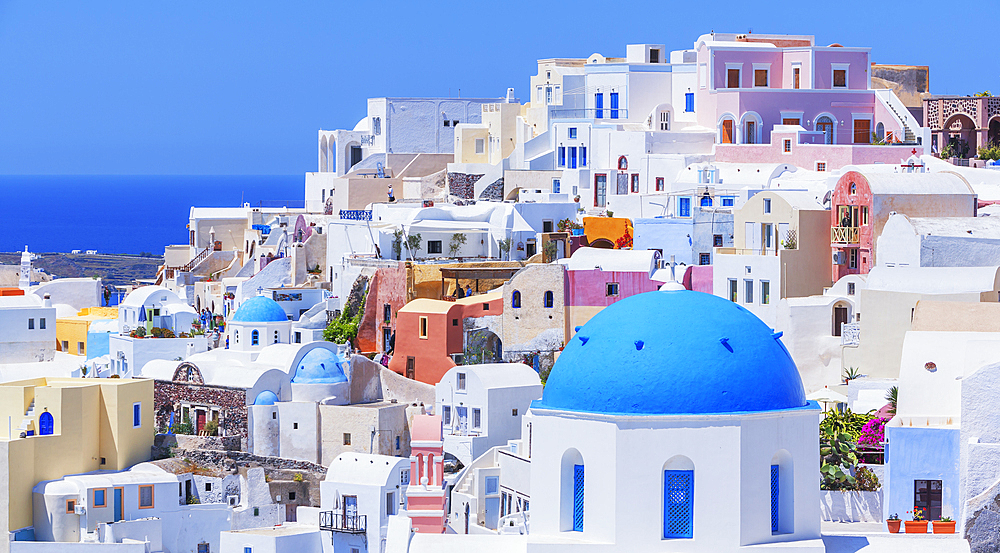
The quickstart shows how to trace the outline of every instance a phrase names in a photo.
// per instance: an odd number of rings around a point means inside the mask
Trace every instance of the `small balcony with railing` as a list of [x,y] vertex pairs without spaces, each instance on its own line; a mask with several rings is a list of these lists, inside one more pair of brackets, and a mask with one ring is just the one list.
[[839,245],[860,244],[860,227],[844,226],[838,226],[836,227],[831,227],[831,243],[835,245]]
[[334,510],[332,511],[321,511],[319,514],[319,527],[321,531],[329,531],[338,533],[357,534],[364,534],[367,530],[367,516],[348,511],[340,510]]
[[860,322],[855,322],[851,323],[841,323],[841,332],[842,346],[847,347],[859,347],[861,334]]

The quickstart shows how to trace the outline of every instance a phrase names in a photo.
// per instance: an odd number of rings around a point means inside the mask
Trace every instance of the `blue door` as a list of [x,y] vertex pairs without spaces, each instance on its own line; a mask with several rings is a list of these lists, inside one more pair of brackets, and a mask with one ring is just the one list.
[[52,435],[54,432],[54,421],[53,417],[50,413],[46,411],[41,414],[39,418],[39,435]]
[[574,465],[574,495],[573,518],[573,531],[583,531],[584,513],[584,465]]
[[569,169],[577,169],[577,147],[569,147]]
[[595,118],[599,119],[603,118],[603,93],[595,93]]
[[664,475],[664,538],[693,538],[693,471],[685,470],[665,470]]
[[619,99],[618,92],[610,92],[611,116],[612,119],[616,119],[619,117],[619,113],[618,109],[619,105]]
[[120,521],[124,519],[123,506],[123,488],[114,488],[114,521],[116,522]]

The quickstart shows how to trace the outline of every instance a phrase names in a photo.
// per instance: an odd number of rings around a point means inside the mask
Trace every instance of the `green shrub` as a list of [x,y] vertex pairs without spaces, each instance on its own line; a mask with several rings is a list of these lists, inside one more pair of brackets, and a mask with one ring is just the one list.
[[994,142],[978,149],[978,158],[985,160],[1000,160],[1000,143]]
[[353,317],[348,316],[347,312],[343,311],[340,316],[334,319],[324,331],[323,335],[325,340],[339,344],[349,343],[353,345],[354,340],[357,335],[362,313],[359,309],[359,312]]
[[204,425],[203,429],[208,435],[213,436],[218,436],[218,424],[215,420],[210,420]]

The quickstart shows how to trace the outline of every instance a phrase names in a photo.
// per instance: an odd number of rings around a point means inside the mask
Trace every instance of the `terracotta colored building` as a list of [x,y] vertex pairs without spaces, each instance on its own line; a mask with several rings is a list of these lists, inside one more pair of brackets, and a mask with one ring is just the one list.
[[464,353],[464,320],[471,317],[498,316],[503,313],[503,292],[497,291],[486,294],[472,296],[452,301],[418,298],[408,303],[397,312],[395,351],[388,367],[394,372],[428,384],[437,384],[445,373],[456,364],[451,355]]
[[831,245],[833,252],[833,282],[849,274],[867,274],[875,264],[875,243],[891,213],[901,213],[911,217],[972,217],[976,215],[977,196],[966,180],[956,173],[948,172],[927,173],[892,173],[847,171],[838,181],[833,192],[831,207]]

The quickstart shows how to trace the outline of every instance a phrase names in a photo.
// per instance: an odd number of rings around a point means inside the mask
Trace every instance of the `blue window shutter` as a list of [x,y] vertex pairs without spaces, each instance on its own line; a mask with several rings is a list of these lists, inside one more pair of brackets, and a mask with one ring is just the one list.
[[599,119],[603,118],[603,93],[595,93],[595,118]]
[[583,531],[584,513],[584,465],[574,465],[574,495],[573,518],[573,531]]
[[566,154],[565,147],[560,146],[558,149],[558,167],[564,167],[566,163]]
[[139,427],[141,423],[140,410],[140,404],[133,404],[133,427]]
[[685,93],[685,111],[690,112],[694,112],[694,93]]
[[772,533],[777,533],[779,530],[779,465],[771,465],[771,471],[770,475],[771,481],[771,502],[770,506],[771,512],[771,529]]
[[577,147],[569,147],[569,169],[573,169],[577,168]]
[[586,167],[587,165],[587,158],[586,154],[588,149],[584,146],[580,146],[580,167]]
[[679,203],[679,216],[684,217],[690,217],[690,197],[681,197]]
[[664,538],[693,538],[693,471],[687,470],[665,470],[664,475],[664,523],[663,534]]
[[611,119],[617,119],[618,117],[619,97],[617,92],[610,93],[611,115]]

